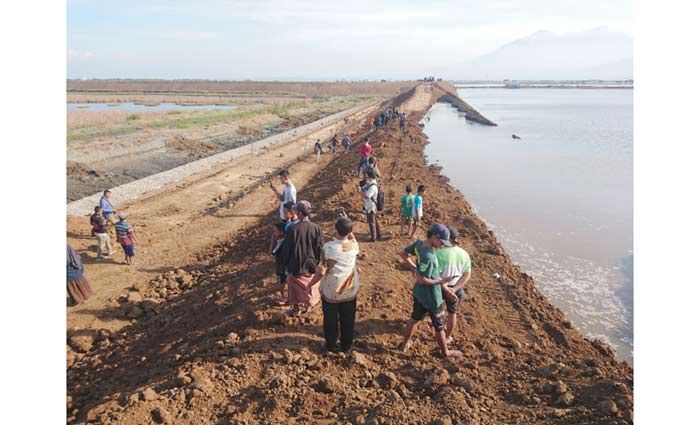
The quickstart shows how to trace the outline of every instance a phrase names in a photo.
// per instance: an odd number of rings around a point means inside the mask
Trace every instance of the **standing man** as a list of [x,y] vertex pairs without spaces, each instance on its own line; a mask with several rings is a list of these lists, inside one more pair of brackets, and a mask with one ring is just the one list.
[[348,153],[350,149],[351,143],[350,137],[346,134],[345,134],[341,142],[344,149],[344,154],[346,154]]
[[377,204],[378,186],[374,172],[371,168],[366,172],[367,180],[361,190],[364,203],[363,206],[363,211],[366,215],[370,236],[370,241],[374,242],[381,239],[381,231],[378,219],[377,218]]
[[90,218],[90,223],[91,223],[94,236],[96,236],[98,243],[97,256],[97,260],[100,260],[104,257],[114,254],[109,234],[107,230],[107,222],[102,214],[102,208],[99,206],[95,206],[94,213]]
[[411,230],[409,236],[413,238],[421,222],[423,215],[423,199],[425,191],[425,186],[421,184],[418,187],[418,193],[414,197],[413,201],[412,220]]
[[285,214],[284,205],[289,202],[296,203],[296,189],[290,178],[290,174],[288,170],[282,170],[278,175],[283,187],[281,192],[270,180],[270,187],[278,198],[280,199],[279,216],[282,221],[287,221],[287,215]]
[[338,138],[336,134],[334,134],[331,140],[330,144],[332,152],[332,156],[335,157],[337,152],[337,148],[339,144],[339,142]]
[[405,113],[401,113],[400,116],[400,128],[401,132],[404,132],[405,130],[406,123],[407,119]]
[[[319,267],[313,281],[320,281],[320,289],[322,300],[324,337],[326,341],[325,346],[326,350],[332,352],[340,350],[347,352],[351,349],[353,341],[356,307],[356,299],[360,286],[359,276],[356,267],[356,258],[359,253],[359,246],[352,233],[353,223],[348,217],[341,217],[335,222],[336,236],[334,240],[323,245],[324,264]],[[340,328],[340,348],[337,343],[338,335],[338,328]]]
[[107,222],[108,226],[111,225],[115,225],[117,221],[117,212],[114,208],[110,200],[111,196],[111,190],[105,190],[100,200],[99,205],[101,207],[103,216]]
[[[444,291],[449,291],[456,295],[456,299],[452,297],[446,299],[447,310],[448,314],[446,336],[448,345],[453,341],[453,333],[456,329],[456,317],[460,303],[466,299],[466,293],[464,288],[471,276],[471,262],[469,254],[462,248],[457,245],[458,231],[454,226],[449,227],[451,247],[446,247],[437,251],[437,256],[439,268],[440,276],[444,278],[451,277]],[[443,294],[447,297],[450,294]]]
[[363,169],[367,167],[369,161],[369,157],[372,155],[373,149],[369,142],[369,138],[365,138],[365,140],[360,146],[360,153],[361,157],[358,163],[357,170],[358,176],[362,175],[361,174]]
[[320,227],[310,221],[309,216],[311,209],[311,204],[307,201],[302,200],[295,205],[295,209],[300,221],[290,228],[282,245],[283,259],[287,272],[288,301],[292,306],[288,314],[295,316],[299,316],[315,305],[320,301],[319,282],[312,282],[313,277],[316,272],[320,262],[323,243],[323,236]]
[[[428,314],[435,330],[435,339],[443,357],[461,356],[461,352],[448,349],[445,332],[446,308],[443,296],[443,288],[451,278],[441,278],[439,272],[436,251],[445,246],[451,246],[449,230],[443,224],[434,224],[431,229],[426,240],[417,240],[404,248],[399,254],[407,265],[415,272],[415,283],[413,289],[413,310],[404,332],[404,337],[400,349],[405,352],[411,348],[411,339],[414,333],[416,325]],[[408,256],[412,254],[416,256],[416,263]],[[444,292],[450,297],[450,291]]]

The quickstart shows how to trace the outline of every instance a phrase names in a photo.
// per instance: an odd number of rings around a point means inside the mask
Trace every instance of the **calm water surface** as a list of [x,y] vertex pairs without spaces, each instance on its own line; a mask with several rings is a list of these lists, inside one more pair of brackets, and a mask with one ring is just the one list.
[[[436,104],[428,114],[425,130],[431,141],[426,150],[429,161],[443,165],[443,171],[493,230],[517,264],[534,277],[541,290],[570,318],[585,335],[604,339],[616,348],[620,359],[631,359],[633,348],[632,318],[633,314],[633,218],[633,166],[633,90],[537,89],[465,89],[459,89],[460,96],[499,126],[488,127],[470,123],[449,104]],[[522,140],[513,140],[511,134],[518,134]]]
[[173,103],[162,103],[155,105],[148,105],[138,104],[131,102],[124,102],[120,103],[67,103],[67,111],[74,111],[78,110],[89,111],[108,111],[113,110],[117,111],[140,112],[154,111],[173,110],[201,110],[224,109],[233,109],[238,107],[235,105],[181,105]]

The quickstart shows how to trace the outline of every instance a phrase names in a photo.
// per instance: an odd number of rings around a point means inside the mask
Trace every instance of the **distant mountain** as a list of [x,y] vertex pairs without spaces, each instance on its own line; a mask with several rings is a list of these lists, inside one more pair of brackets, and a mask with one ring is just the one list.
[[574,79],[632,79],[633,39],[628,35],[602,27],[581,32],[558,34],[547,31],[539,31],[531,35],[506,44],[492,52],[464,62],[445,67],[435,74],[448,79],[473,80],[500,80],[504,79],[535,80],[549,79],[553,80]]

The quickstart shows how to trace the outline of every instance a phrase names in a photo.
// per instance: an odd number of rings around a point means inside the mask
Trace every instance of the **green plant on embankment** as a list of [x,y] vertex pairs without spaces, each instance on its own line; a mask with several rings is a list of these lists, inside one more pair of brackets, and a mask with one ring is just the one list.
[[135,121],[140,119],[141,118],[140,115],[136,114],[131,114],[127,116],[126,120],[129,121]]

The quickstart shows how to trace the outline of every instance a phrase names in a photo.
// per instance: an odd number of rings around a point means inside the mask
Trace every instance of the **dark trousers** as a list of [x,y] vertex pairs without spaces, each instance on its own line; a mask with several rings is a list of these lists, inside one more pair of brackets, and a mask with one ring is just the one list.
[[366,213],[367,221],[369,229],[370,237],[371,241],[375,241],[381,238],[381,231],[379,221],[375,213]]
[[340,328],[340,350],[347,351],[351,348],[353,341],[356,307],[356,298],[348,301],[337,303],[330,303],[322,299],[323,323],[323,327],[326,344],[326,348],[330,351],[337,351],[338,347],[337,343],[338,337],[338,328]]

